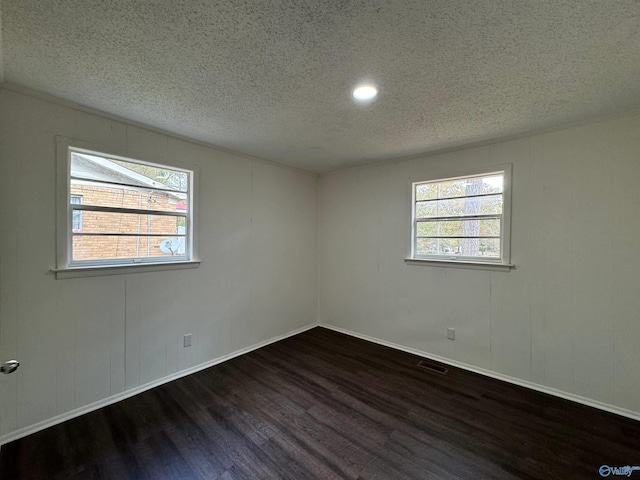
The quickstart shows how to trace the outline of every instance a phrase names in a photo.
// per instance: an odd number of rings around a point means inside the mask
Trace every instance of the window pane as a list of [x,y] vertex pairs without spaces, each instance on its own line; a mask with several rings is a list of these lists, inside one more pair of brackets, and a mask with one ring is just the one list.
[[417,237],[446,236],[468,236],[473,237],[500,236],[500,219],[466,219],[464,220],[447,220],[427,222],[417,222]]
[[419,255],[446,255],[450,256],[457,255],[462,243],[462,239],[447,239],[425,238],[419,238],[416,242],[416,253]]
[[169,237],[123,236],[82,236],[74,235],[72,239],[72,261],[105,260],[136,258],[167,257],[185,254],[185,243],[183,238]]
[[480,256],[487,257],[501,257],[500,244],[500,239],[479,239],[479,248]]
[[[82,211],[74,211],[72,218],[72,232],[82,232]],[[82,196],[72,195],[70,197],[70,202],[73,206],[73,204],[82,204]]]
[[499,193],[503,193],[503,174],[499,174],[480,177],[474,177],[429,183],[419,184],[416,185],[416,199],[417,201],[458,197],[486,194]]
[[155,187],[166,188],[187,193],[189,184],[189,173],[162,167],[152,166],[108,158],[84,153],[71,152],[71,176],[89,180],[98,180],[102,182],[122,183],[142,187]]
[[416,214],[416,218],[428,218],[437,216],[438,208],[437,202],[416,202],[416,209],[415,207]]
[[504,177],[503,173],[498,175],[488,176],[482,178],[482,194],[500,193],[504,192],[503,191],[504,181]]
[[[476,178],[467,180],[465,179],[459,180],[455,180],[443,182],[439,182],[438,184],[439,193],[437,198],[442,198],[459,197],[467,195],[481,194],[481,186],[482,184],[481,179],[474,179]],[[475,184],[479,188],[473,188]]]
[[185,221],[184,217],[122,213],[112,212],[81,211],[73,210],[74,219],[77,213],[82,213],[83,229],[83,233],[120,234],[131,234],[135,235],[152,234],[173,235],[185,232],[179,232],[179,227],[184,226]]
[[102,206],[120,208],[131,208],[170,212],[187,212],[188,202],[186,193],[159,191],[147,188],[135,188],[105,185],[78,180],[71,180],[71,196],[82,196],[83,205]]
[[73,211],[72,220],[72,231],[75,232],[81,232],[82,230],[82,211]]
[[119,160],[111,160],[112,162],[125,168],[131,172],[144,176],[150,180],[158,182],[174,190],[184,192],[188,192],[189,178],[188,173],[169,169],[162,167],[156,167],[145,165],[132,163]]
[[501,194],[479,197],[449,199],[430,201],[420,201],[416,202],[416,218],[448,217],[449,216],[454,217],[470,215],[477,215],[498,214],[502,214],[502,205],[503,199]]
[[437,184],[432,183],[428,184],[422,184],[416,185],[416,201],[434,199],[438,198],[438,188]]
[[451,256],[474,257],[501,257],[500,246],[500,239],[478,238],[450,239],[452,238],[418,238],[416,241],[416,255],[434,255]]

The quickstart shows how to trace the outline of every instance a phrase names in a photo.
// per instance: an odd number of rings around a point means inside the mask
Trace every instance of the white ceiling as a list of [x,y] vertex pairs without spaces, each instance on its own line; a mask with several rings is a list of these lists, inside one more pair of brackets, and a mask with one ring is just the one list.
[[[320,173],[365,162],[422,153],[546,128],[640,107],[640,2],[636,0],[314,0],[145,0],[2,0],[2,68],[5,80],[97,109],[223,147]],[[353,86],[364,79],[379,84],[380,97],[365,106],[356,104],[349,95]]]

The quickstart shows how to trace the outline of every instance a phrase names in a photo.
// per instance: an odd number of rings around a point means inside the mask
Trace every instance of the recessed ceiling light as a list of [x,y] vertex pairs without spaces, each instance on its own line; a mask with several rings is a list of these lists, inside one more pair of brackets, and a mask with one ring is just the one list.
[[357,100],[364,101],[373,99],[377,95],[378,91],[374,85],[367,84],[369,85],[361,85],[356,87],[353,91],[352,96]]

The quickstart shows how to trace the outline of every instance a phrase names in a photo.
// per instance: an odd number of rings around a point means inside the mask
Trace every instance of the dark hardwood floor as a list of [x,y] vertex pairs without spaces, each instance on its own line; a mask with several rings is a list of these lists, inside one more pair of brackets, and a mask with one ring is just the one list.
[[314,329],[3,446],[0,452],[0,479],[13,479],[269,479],[430,479],[541,479],[600,478],[599,466],[640,466],[640,423],[604,412],[454,368],[444,376],[417,368],[418,357],[320,328]]

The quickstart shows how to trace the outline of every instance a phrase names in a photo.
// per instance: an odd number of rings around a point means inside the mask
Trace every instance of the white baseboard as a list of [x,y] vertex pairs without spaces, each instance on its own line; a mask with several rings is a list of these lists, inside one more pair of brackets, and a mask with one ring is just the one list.
[[81,407],[6,434],[0,437],[0,446],[10,442],[37,432],[71,419],[123,400],[153,388],[218,364],[284,339],[298,334],[318,326],[317,322],[267,340],[238,350],[198,365],[133,388]]
[[426,358],[445,364],[520,386],[568,400],[599,409],[635,420],[640,421],[640,413],[563,391],[499,373],[489,370],[460,362],[436,355],[376,338],[324,323],[319,323],[319,326],[378,344]]

